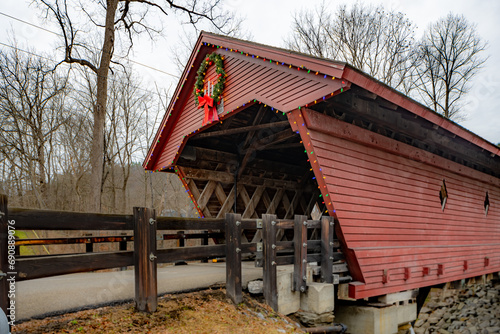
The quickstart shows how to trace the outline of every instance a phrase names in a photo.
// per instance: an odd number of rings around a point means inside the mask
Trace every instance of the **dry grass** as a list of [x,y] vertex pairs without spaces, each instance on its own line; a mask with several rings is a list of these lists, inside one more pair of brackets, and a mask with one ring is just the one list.
[[81,311],[43,319],[25,322],[14,327],[13,333],[130,333],[267,333],[302,333],[290,319],[278,315],[265,305],[259,303],[245,295],[243,303],[237,306],[227,301],[224,289],[218,289],[177,295],[167,295],[159,299],[157,312],[150,314],[136,312],[132,303],[115,306],[103,307],[98,309]]

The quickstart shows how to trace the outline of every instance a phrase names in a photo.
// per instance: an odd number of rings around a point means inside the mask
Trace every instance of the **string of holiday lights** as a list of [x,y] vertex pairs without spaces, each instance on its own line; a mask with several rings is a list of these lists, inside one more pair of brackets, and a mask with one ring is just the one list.
[[[289,68],[295,68],[299,71],[305,71],[309,74],[313,73],[313,75],[321,76],[325,79],[331,78],[332,81],[338,78],[312,69],[307,68],[303,65],[299,66],[278,61],[263,57],[236,49],[229,48],[205,42],[202,45],[218,49],[224,49],[227,51],[237,53],[256,59],[261,59],[266,62],[273,63],[277,65],[286,66]],[[202,131],[211,126],[213,122],[209,122],[208,124],[190,132],[186,135],[183,136],[183,143],[177,147],[178,151],[169,165],[173,166],[177,160],[181,151],[181,147],[190,137],[198,132]],[[165,121],[160,132],[157,142],[154,144],[153,151],[154,152],[156,148],[156,144],[159,143],[164,129],[168,120],[172,115],[176,103],[180,96],[177,96]],[[240,109],[245,107],[253,101],[251,99],[247,102],[231,110],[228,110],[220,115],[220,123],[227,115],[240,111]],[[150,171],[151,173],[158,172],[173,168],[168,166],[163,166],[163,167]],[[297,108],[300,110],[303,107],[308,107],[319,102],[315,100]],[[320,100],[320,102],[327,99],[328,95],[332,96],[338,91],[335,91],[330,94],[323,96]],[[188,81],[188,78],[191,68],[194,68],[194,63],[187,72],[184,82]],[[149,164],[154,156],[153,152],[148,158],[147,166]],[[344,90],[345,81],[342,80],[342,85],[340,90],[341,94]],[[278,114],[279,110],[270,106],[272,110]],[[255,99],[254,98],[253,103],[263,103]],[[281,111],[284,116],[288,112]],[[201,52],[201,48],[198,48],[197,53]],[[182,89],[184,87],[184,83],[181,86]]]

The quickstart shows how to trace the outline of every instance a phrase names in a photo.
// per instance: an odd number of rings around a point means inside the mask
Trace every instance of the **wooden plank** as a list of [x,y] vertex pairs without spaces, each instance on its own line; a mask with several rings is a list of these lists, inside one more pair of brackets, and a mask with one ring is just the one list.
[[[230,212],[233,208],[234,203],[235,199],[235,186],[233,186],[224,203],[221,207],[218,214],[217,213],[217,218],[221,218],[225,216],[225,214]],[[239,185],[238,185],[239,187],[241,186]]]
[[37,245],[67,244],[76,244],[83,243],[90,244],[94,243],[117,242],[122,242],[133,241],[134,237],[125,235],[126,236],[114,236],[92,237],[63,238],[54,238],[32,239],[17,239],[15,243],[16,246]]
[[189,261],[202,260],[208,258],[226,257],[226,245],[222,244],[218,245],[202,246],[187,247],[179,248],[173,248],[161,249],[157,251],[157,263],[172,263],[178,261]]
[[[202,169],[198,169],[187,167],[183,167],[183,171],[186,173],[186,177],[195,180],[211,180],[219,182],[226,184],[234,184],[234,175],[230,173],[219,171],[211,171]],[[243,175],[238,180],[238,184],[253,186],[264,186],[269,188],[278,189],[294,190],[298,189],[298,184],[283,180],[279,180],[267,178],[259,177],[255,176]]]
[[[267,170],[273,170],[277,172],[291,174],[299,176],[302,176],[304,168],[300,165],[262,159],[258,158],[254,158],[249,164],[249,168],[255,168]],[[237,154],[214,149],[212,149],[195,146],[190,146],[190,148],[194,149],[197,160],[218,163],[226,163],[229,161],[239,161],[239,158]],[[230,176],[235,176],[231,173],[229,173]],[[225,182],[229,184],[233,182]]]
[[[215,189],[218,183],[212,180],[209,180],[203,190],[201,194],[197,200],[198,204],[202,210],[205,209],[207,204]],[[210,216],[204,215],[208,218]]]
[[301,215],[296,215],[294,218],[294,266],[293,281],[292,290],[295,291],[305,292],[307,289],[307,220],[307,216]]
[[134,265],[133,251],[125,251],[123,252],[99,253],[94,253],[71,255],[42,256],[31,258],[18,258],[16,262],[16,267],[18,274],[17,280],[19,281],[40,278],[83,272],[87,272],[104,269],[108,269],[120,267],[124,267]]
[[275,194],[272,201],[267,209],[266,214],[275,214],[280,201],[281,201],[282,198],[284,193],[284,189],[278,189]]
[[287,210],[284,218],[286,219],[290,218],[295,215],[296,208],[299,202],[302,195],[303,191],[302,189],[297,189],[299,190],[296,190],[291,202]]
[[[278,228],[283,229],[294,229],[294,220],[286,219],[280,219],[282,220],[278,220]],[[307,225],[307,229],[316,229],[321,227],[321,221],[317,220],[306,220],[308,224]]]
[[470,178],[500,186],[500,180],[492,176],[484,174],[476,170],[467,167],[431,153],[411,146],[361,128],[339,121],[334,118],[326,116],[312,110],[304,108],[302,113],[309,128],[329,135],[349,140],[363,145],[411,159],[415,159],[428,165],[442,169],[448,170],[454,173]]
[[[197,210],[201,217],[208,218],[212,218],[210,211],[206,207],[203,211],[202,209],[197,207],[198,203],[197,202],[201,194],[200,193],[194,180],[190,179],[184,177],[184,181],[193,196],[193,204]],[[183,177],[181,172],[178,173],[179,178]]]
[[269,208],[271,203],[271,199],[270,199],[269,195],[265,189],[264,190],[262,196],[262,201],[267,211]]
[[276,215],[265,214],[262,216],[263,224],[262,232],[263,236],[263,259],[264,263],[263,276],[263,281],[264,297],[267,303],[274,311],[278,311],[277,279],[277,273],[276,250],[274,246],[276,245],[276,236],[277,230],[276,219]]
[[333,271],[332,273],[333,265],[333,249],[334,241],[333,243],[334,225],[334,218],[327,216],[323,216],[321,220],[321,252],[322,256],[321,265],[321,276],[322,282],[327,283],[333,283]]
[[[191,192],[192,193],[195,200],[192,204],[198,204],[199,208],[197,208],[199,212],[201,210],[204,218],[211,218],[213,217],[206,205],[209,199],[210,199],[211,193],[209,193],[210,189],[207,189],[208,186],[209,188],[211,183],[215,183],[215,181],[208,181],[203,191],[203,193],[200,193],[199,189],[197,187],[196,183],[191,179],[187,179],[187,183]],[[202,199],[204,203],[200,203],[200,199]],[[207,192],[204,191],[207,190]],[[204,196],[203,198],[201,197]]]
[[[294,264],[295,259],[295,255],[279,255],[281,256],[277,256],[277,260],[276,261],[278,265],[287,265]],[[307,257],[307,262],[321,262],[321,253],[317,253],[313,254],[308,254]]]
[[[9,217],[8,206],[8,198],[5,194],[0,194],[0,268],[1,274],[7,275],[8,272],[13,272],[15,269],[20,270],[17,268],[13,268],[13,270],[9,270],[8,256],[9,244],[8,245],[9,237],[9,220],[13,219]],[[8,298],[9,292],[9,282],[6,278],[10,278],[10,274],[9,276],[0,276],[0,306],[3,311],[6,315],[10,314],[7,309],[10,305],[10,299]],[[15,225],[11,227],[19,228]],[[12,256],[14,253],[12,250]]]
[[217,187],[216,185],[215,193],[220,205],[222,206],[225,202],[227,198],[227,196],[220,182],[217,182]]
[[[241,186],[241,190],[238,193],[239,197],[243,200],[244,207],[246,208],[250,204],[250,200],[251,200],[249,195],[245,186]],[[248,218],[250,218],[249,216]]]
[[138,311],[147,312],[155,312],[157,307],[157,272],[156,249],[156,235],[157,227],[155,213],[154,209],[134,207],[134,218],[135,222],[134,235],[134,266],[135,288],[135,306]]
[[332,273],[344,273],[349,271],[346,263],[341,263],[343,264],[337,264],[332,266]]
[[245,218],[249,218],[253,216],[255,212],[255,208],[256,208],[262,196],[263,192],[266,188],[263,186],[258,186],[255,190],[250,200],[243,213],[242,217]]
[[225,223],[224,219],[214,218],[209,219],[209,218],[202,219],[198,218],[190,218],[168,217],[157,217],[157,230],[197,230],[224,229],[224,225]]
[[237,305],[243,301],[242,292],[242,279],[241,256],[242,253],[241,240],[240,236],[242,232],[241,223],[241,214],[226,214],[226,295]]
[[10,208],[9,213],[10,219],[16,220],[16,229],[37,230],[133,230],[133,215],[125,215],[103,214],[61,211],[14,208]]
[[200,133],[196,136],[196,140],[206,138],[217,136],[221,136],[237,134],[252,131],[263,129],[279,127],[280,126],[289,126],[289,121],[278,121],[280,122],[266,123],[243,127],[234,128],[230,129],[217,131]]

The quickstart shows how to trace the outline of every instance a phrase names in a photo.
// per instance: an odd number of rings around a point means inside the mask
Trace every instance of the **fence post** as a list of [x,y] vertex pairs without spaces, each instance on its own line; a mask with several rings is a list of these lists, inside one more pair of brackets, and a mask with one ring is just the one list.
[[177,246],[180,247],[184,247],[185,245],[185,231],[178,231],[177,233],[178,237]]
[[[208,246],[209,242],[208,233],[208,231],[203,231],[204,236],[201,241],[201,244],[204,245]],[[208,263],[208,258],[201,260],[202,263]]]
[[292,289],[295,291],[305,292],[307,289],[307,216],[301,215],[295,215],[294,220],[294,265],[293,284]]
[[[126,251],[127,249],[127,243],[126,239],[127,233],[123,232],[120,234],[122,235],[124,239],[123,240],[119,242],[119,251]],[[124,271],[128,268],[126,267],[121,267],[120,270],[122,271]]]
[[236,304],[243,302],[242,293],[242,277],[241,254],[241,214],[236,214],[228,213],[225,218],[226,228],[225,226],[226,236],[226,290],[227,296]]
[[321,219],[321,276],[322,282],[327,283],[333,283],[333,241],[334,221],[334,217],[324,216]]
[[277,226],[276,215],[264,214],[262,218],[263,227],[262,231],[263,241],[263,258],[264,264],[263,269],[263,285],[264,295],[266,302],[274,311],[278,311],[277,275],[276,242]]
[[155,210],[148,208],[140,208],[134,207],[134,263],[135,285],[135,304],[137,311],[152,312],[156,311],[157,305],[157,273],[156,250],[156,232],[157,228],[156,221]]
[[8,283],[6,273],[9,272],[8,265],[8,198],[6,195],[0,194],[0,272],[0,306],[6,315],[8,314],[7,308],[9,304],[8,293],[9,284]]

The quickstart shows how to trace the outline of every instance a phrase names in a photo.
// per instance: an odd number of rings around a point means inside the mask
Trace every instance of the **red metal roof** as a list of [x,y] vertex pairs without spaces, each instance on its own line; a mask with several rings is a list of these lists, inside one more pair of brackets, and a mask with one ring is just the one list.
[[288,112],[302,106],[310,104],[331,94],[339,94],[341,89],[347,89],[353,83],[439,126],[495,155],[500,155],[500,149],[473,133],[371,77],[345,63],[305,55],[282,49],[205,32],[201,32],[193,52],[183,73],[143,165],[146,170],[158,170],[165,169],[173,165],[186,140],[186,136],[201,130],[203,111],[196,108],[194,104],[193,88],[197,69],[207,53],[216,52],[226,56],[225,65],[228,74],[224,97],[224,117],[237,112],[253,101],[264,103],[282,112]]

